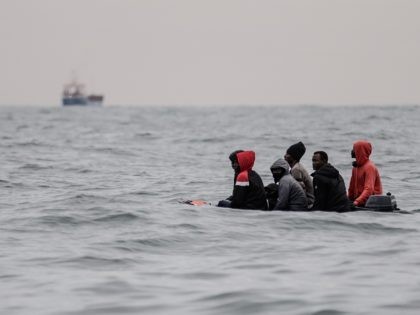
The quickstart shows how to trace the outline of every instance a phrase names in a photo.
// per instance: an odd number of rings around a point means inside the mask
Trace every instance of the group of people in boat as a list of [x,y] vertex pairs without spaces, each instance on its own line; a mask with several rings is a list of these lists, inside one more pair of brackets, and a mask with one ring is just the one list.
[[301,211],[306,210],[317,210],[341,212],[349,211],[356,207],[363,207],[370,195],[382,195],[382,186],[380,177],[377,167],[369,158],[372,152],[372,145],[367,141],[359,140],[354,143],[350,154],[354,159],[352,173],[349,185],[348,192],[342,177],[337,169],[328,162],[328,154],[322,150],[314,152],[312,158],[312,165],[314,172],[310,175],[300,162],[306,151],[305,145],[301,142],[292,145],[288,148],[284,157],[275,161],[270,168],[275,183],[264,186],[262,179],[252,168],[255,161],[255,152],[239,150],[232,152],[229,157],[234,173],[234,186],[232,195],[227,199],[219,201],[218,206],[242,209],[277,210]]

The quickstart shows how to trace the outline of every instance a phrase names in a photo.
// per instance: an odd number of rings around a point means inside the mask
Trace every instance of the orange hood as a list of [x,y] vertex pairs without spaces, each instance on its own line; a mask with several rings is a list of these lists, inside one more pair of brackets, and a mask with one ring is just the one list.
[[368,161],[372,151],[372,147],[370,143],[368,141],[360,140],[361,141],[356,141],[353,145],[353,149],[355,154],[356,160],[358,166],[362,166],[363,165]]
[[240,167],[240,171],[243,172],[241,171],[251,170],[254,164],[255,160],[255,152],[253,151],[245,151],[243,152],[237,153],[237,155],[238,163]]

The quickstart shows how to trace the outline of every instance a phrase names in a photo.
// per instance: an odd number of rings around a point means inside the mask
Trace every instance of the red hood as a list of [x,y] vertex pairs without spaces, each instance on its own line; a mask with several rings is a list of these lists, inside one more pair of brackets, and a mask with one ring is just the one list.
[[238,164],[239,164],[241,172],[247,170],[251,170],[254,164],[255,160],[255,152],[253,151],[245,151],[243,152],[237,153]]
[[366,141],[356,141],[353,145],[353,149],[356,157],[356,161],[358,166],[362,166],[363,165],[368,161],[372,151],[372,147],[370,143]]

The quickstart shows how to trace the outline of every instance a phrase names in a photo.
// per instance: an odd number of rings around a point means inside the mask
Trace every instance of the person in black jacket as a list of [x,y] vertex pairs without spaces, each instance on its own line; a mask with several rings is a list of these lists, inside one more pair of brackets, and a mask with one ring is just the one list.
[[233,194],[225,200],[220,200],[218,206],[221,207],[225,207],[245,209],[267,210],[267,202],[263,183],[261,178],[252,168],[255,161],[255,151],[245,151],[239,150],[232,153],[229,157],[232,163],[232,167],[234,170],[234,183]]
[[313,153],[312,164],[315,172],[311,174],[313,177],[313,183],[315,199],[312,210],[317,210],[343,212],[349,211],[349,204],[346,192],[346,189],[344,181],[338,170],[328,163],[328,156],[326,152],[322,151],[317,151]]

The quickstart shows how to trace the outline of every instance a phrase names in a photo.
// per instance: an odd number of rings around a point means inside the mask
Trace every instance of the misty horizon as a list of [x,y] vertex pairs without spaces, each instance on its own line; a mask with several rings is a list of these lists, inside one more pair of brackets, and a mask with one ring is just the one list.
[[106,106],[213,105],[267,105],[274,106],[311,105],[327,106],[396,105],[416,105],[420,103],[420,66],[418,59],[420,52],[420,23],[418,16],[420,2],[383,0],[365,1],[300,1],[284,0],[242,1],[238,0],[199,2],[190,0],[168,1],[65,0],[15,1],[7,0],[0,3],[0,32],[4,46],[0,53],[0,105],[34,105],[59,106],[63,86],[74,77],[86,85],[86,92],[104,94]]

